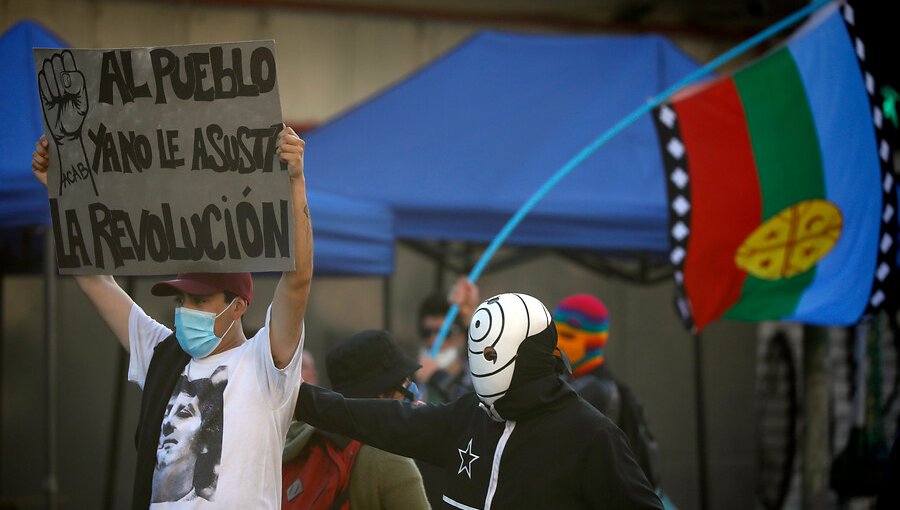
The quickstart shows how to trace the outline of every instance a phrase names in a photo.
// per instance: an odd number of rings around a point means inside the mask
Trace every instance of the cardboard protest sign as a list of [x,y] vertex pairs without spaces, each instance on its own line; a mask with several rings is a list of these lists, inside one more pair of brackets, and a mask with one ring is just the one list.
[[34,49],[34,56],[51,160],[48,176],[48,192],[59,269],[62,274],[167,274],[190,271],[214,272],[288,270],[293,268],[293,220],[288,172],[276,153],[277,137],[282,125],[273,40],[220,44],[121,49]]

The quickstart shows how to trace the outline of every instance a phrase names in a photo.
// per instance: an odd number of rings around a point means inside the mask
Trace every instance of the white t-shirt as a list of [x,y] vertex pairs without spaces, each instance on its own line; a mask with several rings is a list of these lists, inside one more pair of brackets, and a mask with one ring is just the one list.
[[[298,396],[300,377],[300,362],[304,333],[290,363],[283,369],[276,368],[272,357],[269,336],[270,307],[267,312],[265,326],[252,338],[240,346],[203,359],[191,359],[186,366],[168,403],[162,423],[151,497],[151,509],[200,509],[204,508],[279,509],[281,501],[282,450]],[[128,378],[143,388],[155,346],[171,334],[171,330],[147,316],[141,308],[134,304],[129,317],[130,362]]]

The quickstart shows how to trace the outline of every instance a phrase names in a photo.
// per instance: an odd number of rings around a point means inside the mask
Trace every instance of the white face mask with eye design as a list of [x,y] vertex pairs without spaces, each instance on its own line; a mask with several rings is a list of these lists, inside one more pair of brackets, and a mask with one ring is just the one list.
[[550,325],[551,315],[540,301],[528,295],[515,293],[506,293],[491,298],[482,303],[473,314],[470,324],[467,343],[470,373],[477,396],[483,404],[490,407],[508,391],[513,375],[518,348],[525,339],[542,331]]

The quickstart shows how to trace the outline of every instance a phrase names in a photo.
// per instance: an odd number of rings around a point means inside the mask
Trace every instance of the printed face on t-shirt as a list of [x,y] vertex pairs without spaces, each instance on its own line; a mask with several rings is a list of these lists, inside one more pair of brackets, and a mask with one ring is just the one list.
[[199,400],[197,396],[192,396],[182,392],[173,398],[167,407],[166,416],[162,424],[159,448],[157,456],[158,463],[162,466],[171,466],[180,462],[185,462],[193,457],[192,448],[193,440],[202,423],[199,406]]
[[227,384],[227,366],[218,366],[209,377],[188,381],[186,374],[181,375],[167,406],[160,430],[156,467],[153,476],[151,501],[155,503],[191,500],[199,497],[213,502],[217,486],[218,470],[222,451],[224,390]]

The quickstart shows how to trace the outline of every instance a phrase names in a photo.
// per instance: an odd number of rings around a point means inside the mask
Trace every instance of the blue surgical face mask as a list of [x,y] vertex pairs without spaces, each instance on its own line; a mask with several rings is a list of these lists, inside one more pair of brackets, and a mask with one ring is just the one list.
[[420,391],[416,383],[408,379],[398,389],[402,396],[404,402],[418,402],[421,397]]
[[420,391],[418,387],[415,382],[410,382],[409,386],[404,389],[408,390],[404,393],[404,402],[418,402],[421,397]]
[[[175,323],[176,337],[182,349],[193,358],[200,359],[209,355],[222,342],[222,337],[216,336],[214,330],[215,320],[224,313],[234,303],[235,299],[218,315],[211,312],[206,312],[178,306],[175,310]],[[235,321],[233,320],[223,335],[227,335]]]

